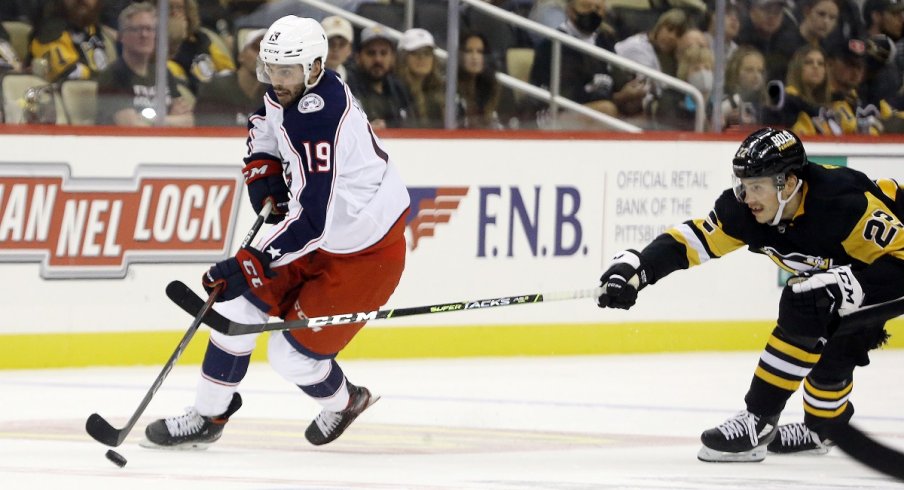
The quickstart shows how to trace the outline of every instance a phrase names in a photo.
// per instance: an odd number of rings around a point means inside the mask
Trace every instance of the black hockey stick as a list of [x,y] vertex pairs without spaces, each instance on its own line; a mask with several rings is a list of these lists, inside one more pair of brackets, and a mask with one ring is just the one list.
[[871,324],[877,324],[886,322],[899,316],[904,315],[904,297],[902,297],[880,303],[862,307],[855,310],[850,310],[839,313],[840,319],[840,324],[838,329],[836,330],[835,335],[843,335],[851,333],[858,328]]
[[[860,463],[874,470],[904,481],[904,454],[875,440],[858,429],[847,423],[827,427],[828,439],[834,441],[841,450]],[[841,315],[841,323],[835,335],[843,335],[851,332],[860,326],[868,324],[878,324],[904,314],[904,297],[894,300],[864,307],[846,314]]]
[[[367,311],[318,317],[313,317],[280,322],[253,324],[245,324],[231,321],[214,311],[209,311],[203,318],[203,322],[218,332],[228,335],[241,335],[268,331],[307,328],[316,329],[329,326],[418,315],[491,308],[524,304],[597,297],[601,294],[602,288],[589,289],[555,293],[540,293],[428,305],[404,308]],[[197,315],[203,306],[203,300],[193,291],[180,281],[173,281],[166,287],[166,294],[177,305],[191,315]]]
[[898,479],[904,482],[904,454],[876,441],[848,423],[826,428],[828,438],[836,443],[841,450],[857,461],[875,470]]
[[[96,413],[91,414],[87,419],[85,427],[87,432],[96,440],[108,446],[117,447],[124,441],[180,357],[200,326],[202,318],[212,307],[221,290],[219,287],[213,290],[206,301],[202,301],[195,317],[182,339],[139,405],[123,428],[117,429],[101,416]],[[241,246],[245,247],[253,240],[270,212],[271,204],[267,202],[244,239]]]
[[[231,321],[214,311],[210,311],[203,319],[204,323],[216,331],[231,336],[277,330],[283,330],[303,328],[318,328],[367,321],[418,315],[498,307],[522,304],[597,297],[602,292],[601,287],[560,293],[535,293],[524,295],[438,304],[405,308],[367,311],[278,322],[254,324],[245,324]],[[840,323],[837,334],[845,334],[865,325],[887,321],[904,314],[904,297],[886,302],[861,308],[841,316]],[[191,315],[197,315],[205,301],[181,281],[172,281],[166,288],[166,295],[182,309]]]

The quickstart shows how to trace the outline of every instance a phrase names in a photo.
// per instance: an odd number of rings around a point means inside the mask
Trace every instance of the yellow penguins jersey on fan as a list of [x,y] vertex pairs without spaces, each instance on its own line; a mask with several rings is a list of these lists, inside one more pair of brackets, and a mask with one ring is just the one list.
[[724,191],[706,218],[689,220],[666,231],[647,246],[641,254],[651,284],[677,269],[685,269],[722,256],[745,245],[752,251],[766,255],[780,267],[791,272],[817,271],[843,265],[850,265],[865,293],[865,304],[872,304],[900,297],[904,291],[904,226],[901,219],[904,214],[904,189],[891,179],[873,181],[861,172],[844,167],[822,166],[810,163],[803,169],[802,203],[792,219],[773,226],[758,223],[746,205],[738,201],[731,189]]
[[176,76],[184,81],[191,88],[192,92],[197,93],[201,84],[209,82],[215,74],[225,71],[235,71],[236,67],[231,55],[227,52],[204,31],[199,30],[180,44],[175,53],[170,58],[178,64],[180,71],[174,72]]
[[92,79],[116,59],[115,44],[113,38],[105,32],[100,25],[90,26],[83,31],[74,29],[61,19],[50,19],[43,25],[31,41],[29,49],[33,67],[43,63],[46,70],[44,77],[49,81],[57,81],[63,78],[78,79]]

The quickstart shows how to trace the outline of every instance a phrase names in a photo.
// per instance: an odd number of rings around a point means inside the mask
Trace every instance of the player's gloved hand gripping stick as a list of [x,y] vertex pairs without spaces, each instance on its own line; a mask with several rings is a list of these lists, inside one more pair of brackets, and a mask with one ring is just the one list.
[[[86,431],[96,440],[108,446],[117,447],[124,441],[181,355],[200,326],[202,319],[210,310],[227,284],[225,277],[222,282],[214,285],[207,300],[200,309],[180,342],[139,405],[126,424],[122,429],[116,429],[105,419],[96,413],[91,414],[86,421]],[[272,204],[269,200],[262,208],[253,225],[244,239],[239,253],[245,251],[270,213]],[[210,268],[213,270],[222,264],[237,259],[228,259]]]

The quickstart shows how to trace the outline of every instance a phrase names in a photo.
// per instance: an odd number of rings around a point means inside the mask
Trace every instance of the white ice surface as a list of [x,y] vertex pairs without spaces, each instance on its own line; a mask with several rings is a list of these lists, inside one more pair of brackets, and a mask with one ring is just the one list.
[[[84,431],[85,418],[96,411],[117,427],[123,426],[159,372],[159,367],[17,371],[0,371],[0,489],[230,490],[235,489],[551,489],[901,489],[904,485],[864,468],[837,450],[826,456],[769,456],[763,463],[709,464],[696,461],[699,433],[743,408],[743,398],[759,353],[742,353],[579,357],[381,361],[343,361],[348,378],[382,395],[383,399],[363,414],[337,442],[320,448],[307,445],[302,433],[319,408],[264,364],[253,364],[241,388],[245,404],[229,423],[221,441],[205,452],[154,451],[137,446],[147,421],[178,413],[192,402],[198,366],[178,367],[172,372],[125,443],[116,449],[129,460],[121,470],[104,458],[105,447],[91,439]],[[853,396],[856,424],[889,445],[904,450],[904,350],[874,352],[872,365],[857,371]],[[803,418],[799,394],[790,401],[782,420],[786,422]]]

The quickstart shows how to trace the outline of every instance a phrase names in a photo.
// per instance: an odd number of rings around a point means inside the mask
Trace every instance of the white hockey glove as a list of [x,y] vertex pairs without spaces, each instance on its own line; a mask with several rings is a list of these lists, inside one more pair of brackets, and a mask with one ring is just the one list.
[[830,269],[826,272],[813,274],[801,281],[792,283],[791,288],[797,299],[796,303],[803,307],[825,307],[833,314],[840,311],[846,311],[859,308],[863,304],[864,294],[861,286],[851,271],[850,266],[842,266]]
[[848,266],[841,266],[817,273],[808,273],[791,279],[783,292],[779,307],[779,324],[784,328],[792,330],[809,337],[824,337],[831,322],[836,319],[838,312],[857,309],[863,304],[864,294],[861,286]]
[[648,283],[647,274],[642,265],[639,253],[635,250],[630,249],[618,253],[608,268],[601,277],[600,287],[604,290],[598,299],[598,307],[603,308],[609,307],[628,310],[635,304],[638,292]]

